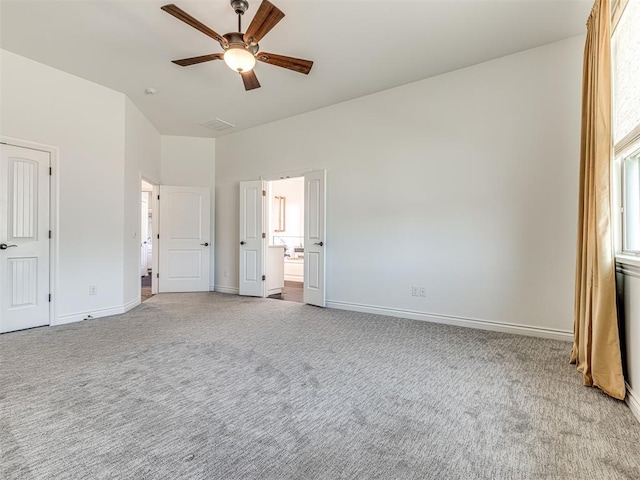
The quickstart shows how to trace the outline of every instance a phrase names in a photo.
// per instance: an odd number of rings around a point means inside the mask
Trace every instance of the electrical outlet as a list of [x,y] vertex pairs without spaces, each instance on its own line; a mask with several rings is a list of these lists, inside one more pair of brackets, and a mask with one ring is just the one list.
[[422,297],[426,297],[426,288],[424,287],[420,287],[420,296]]
[[413,287],[412,285],[412,296],[418,296],[419,294],[419,287],[414,285]]
[[95,285],[89,285],[89,295],[97,295],[97,286]]

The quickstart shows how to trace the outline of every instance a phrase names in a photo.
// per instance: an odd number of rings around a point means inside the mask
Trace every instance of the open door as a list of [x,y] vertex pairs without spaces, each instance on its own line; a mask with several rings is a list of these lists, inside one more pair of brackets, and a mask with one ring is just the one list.
[[239,236],[240,240],[239,251],[239,295],[265,297],[264,260],[264,253],[266,241],[266,235],[264,231],[264,201],[266,189],[264,181],[249,181],[240,183],[240,217],[239,221],[240,227]]
[[304,289],[303,293],[304,303],[324,307],[326,299],[325,288],[325,205],[326,170],[314,171],[305,174],[304,237]]
[[148,261],[149,233],[148,222],[149,212],[149,192],[143,191],[141,194],[141,229],[140,240],[141,244],[140,265],[140,276],[147,276],[149,267]]
[[160,186],[159,213],[159,293],[209,291],[210,275],[210,189],[203,187]]

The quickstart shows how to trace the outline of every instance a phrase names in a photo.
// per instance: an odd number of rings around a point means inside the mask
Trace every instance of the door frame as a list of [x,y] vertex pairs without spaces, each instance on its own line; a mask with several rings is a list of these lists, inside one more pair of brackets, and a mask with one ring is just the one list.
[[[155,180],[153,176],[148,175],[140,170],[139,173],[139,182],[138,180],[139,191],[138,198],[141,198],[142,190],[142,182],[143,180],[153,186],[151,202],[149,204],[149,208],[151,208],[153,213],[152,220],[152,229],[156,237],[152,243],[152,294],[154,295],[158,294],[158,278],[157,276],[159,264],[158,256],[159,252],[158,251],[160,240],[158,237],[159,215],[159,199],[158,201],[160,181]],[[141,300],[141,292],[139,292],[139,300]],[[141,233],[139,230],[138,237],[140,237]]]
[[49,244],[49,292],[51,296],[51,300],[49,303],[49,326],[54,326],[58,324],[56,312],[58,275],[59,253],[59,192],[58,188],[59,180],[59,172],[58,165],[59,151],[58,147],[37,142],[0,135],[0,143],[17,147],[45,152],[49,154],[51,171],[49,193],[49,229],[51,232],[51,236]]
[[307,173],[309,173],[315,170],[325,170],[324,168],[316,169],[310,168],[301,169],[287,172],[273,174],[263,175],[259,177],[259,180],[267,181],[268,182],[280,180],[285,180],[290,178],[303,177]]
[[[305,168],[286,172],[262,175],[258,179],[266,182],[267,190],[269,193],[272,181],[284,180],[292,178],[305,177],[305,174],[315,171],[321,170],[326,172],[326,168]],[[263,211],[263,220],[268,227],[270,224],[271,218],[271,213],[267,205],[265,205]],[[263,246],[264,251],[263,255],[266,259],[266,249],[268,249],[269,240],[266,241]],[[265,261],[263,269],[264,274],[268,276],[267,267],[267,262]],[[325,284],[324,288],[326,293],[326,261],[324,265]],[[305,254],[304,267],[306,272],[307,266],[307,258]],[[303,210],[306,210],[306,197],[303,202]],[[327,232],[325,220],[324,234],[326,239]],[[264,293],[265,293],[264,297],[267,297],[267,291],[265,287]],[[326,204],[326,190],[325,192],[325,206]],[[326,208],[325,210],[325,219],[326,217]]]

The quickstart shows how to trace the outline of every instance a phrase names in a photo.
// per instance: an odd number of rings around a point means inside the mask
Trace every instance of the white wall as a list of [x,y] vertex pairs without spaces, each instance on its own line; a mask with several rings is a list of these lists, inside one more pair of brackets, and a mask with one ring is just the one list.
[[215,197],[214,193],[215,181],[215,139],[177,136],[161,136],[161,176],[163,185],[210,187],[211,191],[211,244],[210,289],[213,290],[214,281],[215,249],[214,241],[215,235]]
[[161,138],[159,133],[155,128],[129,99],[125,97],[125,156],[124,185],[125,205],[123,233],[124,251],[124,305],[131,305],[140,300],[140,250],[141,214],[140,210],[141,198],[141,176],[146,179],[156,184],[160,183]]
[[[304,168],[327,169],[327,297],[329,305],[471,324],[470,320],[523,326],[522,331],[542,335],[570,335],[572,328],[573,291],[579,150],[581,70],[584,37],[576,37],[224,137],[216,141],[216,286],[229,289],[238,287],[238,181]],[[426,286],[427,297],[411,297],[411,285]]]
[[[59,231],[55,233],[59,247],[55,324],[118,313],[135,305],[140,297],[140,176],[157,183],[214,187],[215,159],[215,139],[161,136],[155,128],[126,96],[115,91],[6,51],[0,50],[1,81],[0,100],[0,135],[57,147],[59,151],[58,190]],[[98,295],[89,296],[89,285],[97,285]],[[212,194],[212,240],[214,203]],[[214,263],[212,254],[212,286]]]
[[[1,73],[1,113],[0,134],[16,138],[51,145],[59,148],[58,178],[59,205],[59,230],[57,234],[59,250],[57,293],[55,298],[58,317],[63,321],[75,320],[89,313],[96,313],[123,305],[123,240],[124,178],[124,133],[125,95],[6,51],[0,51]],[[89,296],[89,284],[97,286],[98,295]]]
[[[58,196],[59,228],[56,233],[59,253],[55,296],[56,318],[52,319],[53,324],[81,320],[89,315],[96,317],[118,313],[134,305],[139,298],[140,171],[151,180],[160,181],[160,134],[123,94],[9,52],[0,50],[1,77],[0,118],[0,135],[58,147]],[[89,296],[89,285],[97,285],[97,295]]]

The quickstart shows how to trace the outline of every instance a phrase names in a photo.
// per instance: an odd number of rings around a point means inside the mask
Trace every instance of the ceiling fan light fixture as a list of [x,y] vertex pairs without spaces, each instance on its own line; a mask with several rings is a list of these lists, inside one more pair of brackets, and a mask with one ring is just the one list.
[[308,74],[313,66],[312,61],[264,52],[260,52],[259,42],[277,24],[284,18],[285,14],[268,0],[263,0],[246,30],[242,33],[242,16],[249,7],[248,0],[230,0],[231,5],[238,18],[238,30],[221,35],[205,25],[174,4],[164,5],[161,9],[218,42],[225,53],[214,53],[176,60],[171,63],[184,67],[222,59],[229,68],[239,73],[246,91],[260,88],[260,84],[253,69],[257,60],[275,66],[288,69],[303,74]]
[[237,72],[248,72],[254,68],[256,61],[255,57],[251,52],[240,46],[231,46],[224,52],[224,61],[228,67]]

